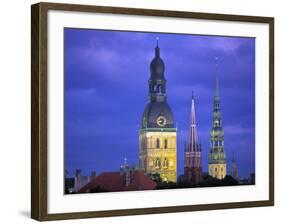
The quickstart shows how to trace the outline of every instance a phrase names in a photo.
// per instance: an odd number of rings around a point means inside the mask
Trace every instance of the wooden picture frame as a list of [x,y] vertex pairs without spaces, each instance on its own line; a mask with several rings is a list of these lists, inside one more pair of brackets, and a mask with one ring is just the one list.
[[[266,206],[274,206],[274,18],[270,17],[231,15],[216,14],[196,12],[170,11],[146,9],[112,7],[81,5],[49,3],[39,3],[31,6],[31,38],[32,42],[31,49],[31,57],[32,61],[31,68],[31,114],[32,118],[31,127],[32,140],[31,149],[32,160],[31,167],[31,217],[39,221],[88,218],[148,214],[210,210],[232,208],[240,208]],[[59,213],[53,214],[48,214],[48,185],[47,181],[48,171],[48,164],[47,160],[48,150],[48,115],[48,100],[47,96],[48,88],[48,57],[47,52],[48,44],[48,35],[47,30],[48,22],[47,15],[49,10],[56,10],[78,12],[97,13],[127,15],[145,16],[173,18],[188,18],[217,21],[242,22],[269,24],[269,118],[269,188],[269,199],[260,201],[248,201],[228,203],[223,203],[177,206],[123,209],[117,210]]]

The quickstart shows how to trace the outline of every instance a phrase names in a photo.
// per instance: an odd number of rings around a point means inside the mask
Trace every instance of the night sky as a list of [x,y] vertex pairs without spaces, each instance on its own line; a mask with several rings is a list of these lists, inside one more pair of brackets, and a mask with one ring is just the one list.
[[[129,32],[77,29],[65,28],[64,33],[65,55],[65,86],[64,111],[65,159],[65,167],[70,176],[74,175],[75,169],[80,168],[83,174],[88,175],[94,169],[98,174],[105,171],[118,171],[126,156],[129,164],[133,165],[138,163],[138,130],[140,126],[142,114],[148,99],[148,81],[150,74],[149,65],[154,56],[154,51],[156,44],[156,38],[159,37],[160,54],[165,64],[165,77],[167,81],[167,100],[173,112],[178,129],[177,137],[178,169],[178,175],[183,174],[183,167],[184,143],[188,138],[190,109],[192,92],[194,90],[198,137],[202,145],[203,159],[203,171],[207,171],[210,132],[212,125],[212,118],[214,87],[216,74],[218,75],[221,101],[222,121],[229,172],[233,153],[234,151],[240,177],[248,177],[250,172],[254,172],[255,166],[255,38],[247,38],[155,33]],[[218,57],[218,69],[216,72],[215,57]]]

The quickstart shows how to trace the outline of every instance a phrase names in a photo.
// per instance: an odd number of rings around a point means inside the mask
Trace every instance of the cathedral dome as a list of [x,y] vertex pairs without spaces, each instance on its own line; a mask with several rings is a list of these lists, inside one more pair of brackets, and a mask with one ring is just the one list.
[[164,76],[165,66],[163,61],[160,56],[160,50],[157,44],[157,47],[155,49],[155,56],[151,62],[150,66],[151,78],[152,79],[156,80],[157,79],[165,79]]
[[153,101],[149,103],[148,103],[143,113],[142,120],[142,128],[174,128],[174,119],[173,114],[169,106],[166,102],[157,102]]

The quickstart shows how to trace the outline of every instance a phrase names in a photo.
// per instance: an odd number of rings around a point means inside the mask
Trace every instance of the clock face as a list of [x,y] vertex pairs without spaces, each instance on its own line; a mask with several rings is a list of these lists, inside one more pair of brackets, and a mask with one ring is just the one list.
[[157,124],[162,127],[166,125],[166,118],[163,116],[159,116],[157,119]]

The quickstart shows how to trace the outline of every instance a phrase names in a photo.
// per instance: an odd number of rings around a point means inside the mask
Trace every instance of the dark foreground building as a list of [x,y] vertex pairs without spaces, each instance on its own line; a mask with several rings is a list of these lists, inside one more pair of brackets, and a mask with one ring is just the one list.
[[125,191],[148,190],[154,190],[157,184],[153,181],[147,176],[145,175],[143,171],[135,170],[131,169],[128,165],[123,165],[125,166],[121,166],[120,172],[106,172],[102,173],[88,183],[79,190],[78,193],[101,192],[112,192]]

